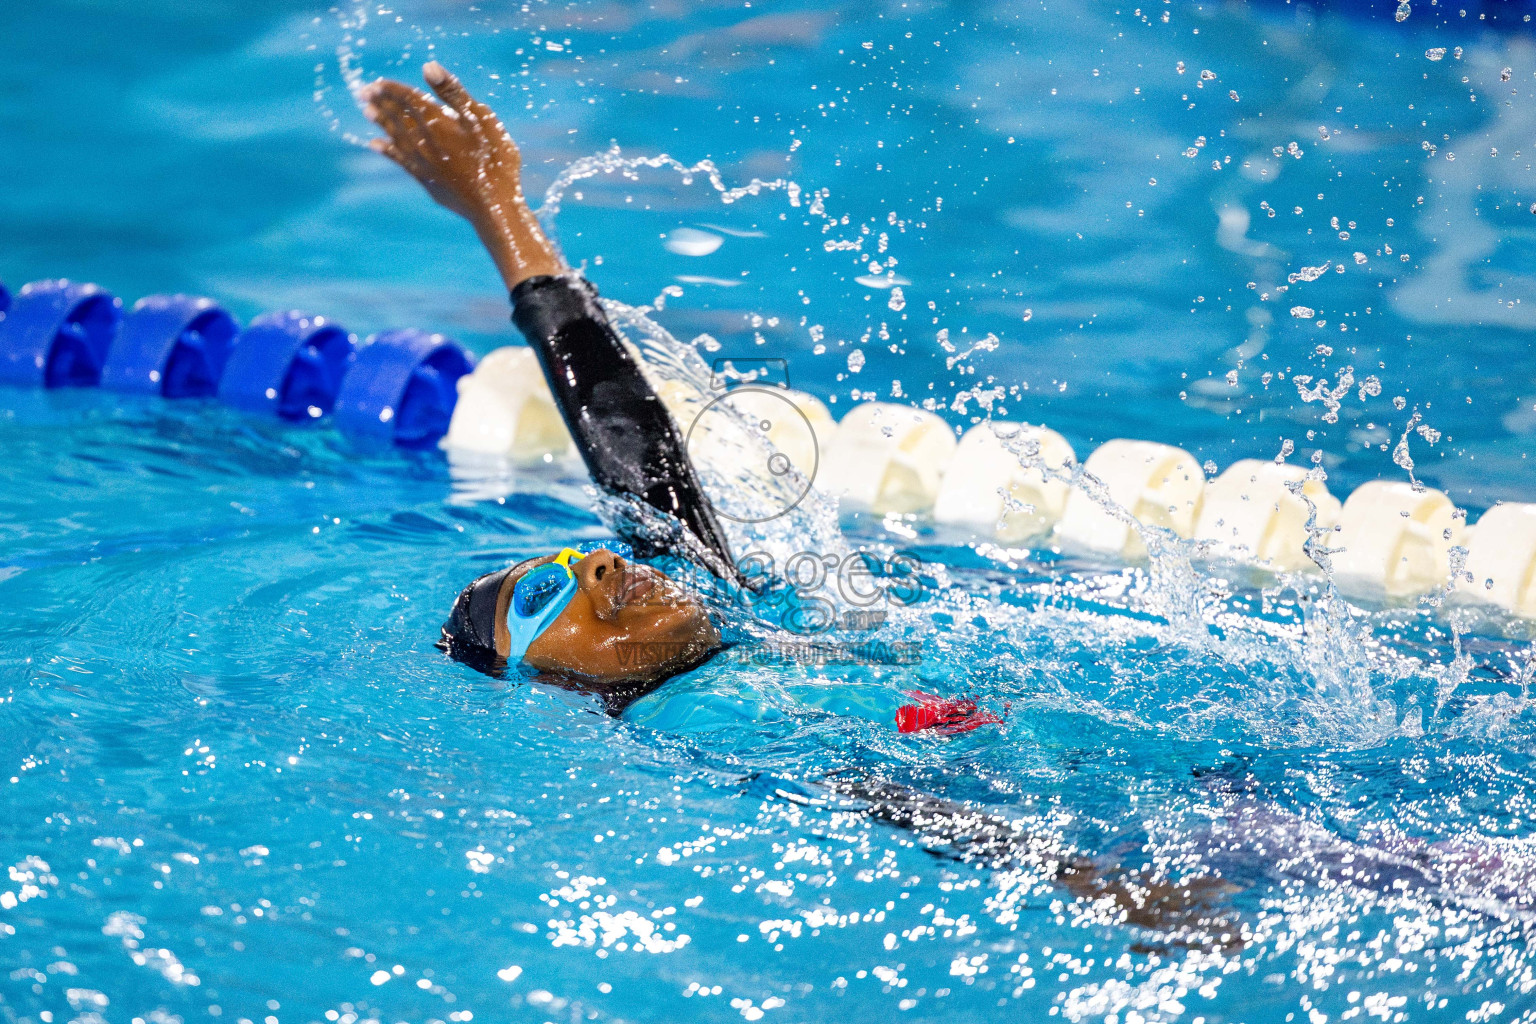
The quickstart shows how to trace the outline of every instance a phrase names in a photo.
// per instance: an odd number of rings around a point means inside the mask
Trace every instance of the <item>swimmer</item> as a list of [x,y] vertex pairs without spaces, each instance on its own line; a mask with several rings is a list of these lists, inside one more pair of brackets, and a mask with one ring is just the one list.
[[[437,202],[470,221],[498,269],[513,301],[512,318],[532,346],[590,474],[601,489],[661,512],[676,528],[664,539],[634,536],[643,557],[670,554],[703,566],[721,580],[739,581],[727,542],[687,454],[679,430],[597,304],[595,289],[568,267],[529,209],[520,183],[520,152],[497,116],[434,61],[422,71],[436,98],[398,81],[379,80],[362,89],[363,112],[387,134],[370,145],[414,176]],[[443,628],[442,644],[453,657],[490,672],[520,662],[601,695],[613,715],[670,677],[700,664],[721,648],[720,634],[701,603],[667,575],[634,559],[628,545],[615,542],[600,546],[572,546],[481,576],[460,593]],[[915,832],[960,860],[1029,866],[1120,921],[1163,932],[1176,944],[1230,948],[1236,931],[1229,911],[1215,904],[1231,890],[1220,879],[1171,880],[1076,856],[1053,836],[1022,830],[1003,819],[872,776],[821,779],[824,790],[860,802],[864,813]]]
[[[441,65],[427,63],[423,75],[437,97],[390,79],[374,82],[361,91],[365,114],[387,133],[370,144],[417,179],[436,202],[469,220],[494,262],[512,299],[514,321],[535,351],[563,417],[594,482],[609,493],[650,506],[676,527],[665,539],[641,538],[643,556],[676,555],[702,565],[722,580],[736,579],[729,546],[687,455],[681,433],[597,303],[595,288],[568,267],[529,209],[522,187],[520,151],[496,115]],[[700,664],[721,647],[719,633],[702,604],[662,572],[635,560],[626,545],[611,544],[593,550],[570,547],[478,578],[460,594],[443,629],[442,645],[455,657],[484,669],[522,662],[543,672],[574,678],[608,696],[632,700],[667,678]]]
[[[703,566],[723,580],[736,580],[731,553],[673,421],[597,304],[595,289],[567,266],[530,211],[521,187],[519,151],[495,114],[435,61],[423,69],[436,98],[402,83],[380,80],[362,90],[366,114],[387,133],[371,145],[414,176],[437,202],[466,218],[478,233],[511,294],[514,320],[533,348],[592,478],[603,489],[661,512],[676,528],[660,541],[647,537],[640,556],[676,555]],[[979,808],[923,793],[878,775],[844,772],[817,780],[784,798],[839,814],[870,817],[920,835],[929,851],[963,862],[1019,870],[1056,882],[1102,925],[1129,924],[1156,933],[1155,952],[1185,946],[1230,952],[1245,945],[1248,925],[1229,899],[1239,891],[1234,875],[1256,885],[1293,882],[1291,860],[1275,858],[1275,847],[1326,848],[1324,882],[1345,881],[1386,892],[1439,891],[1449,865],[1490,885],[1467,894],[1481,901],[1490,894],[1522,904],[1529,881],[1495,855],[1406,841],[1397,850],[1313,836],[1305,819],[1283,820],[1259,800],[1235,799],[1214,829],[1234,851],[1233,835],[1254,835],[1257,848],[1226,872],[1177,879],[1146,863],[1135,844],[1090,859],[1050,830],[1033,830]],[[520,663],[572,680],[604,697],[611,713],[720,650],[720,634],[701,603],[665,574],[634,559],[627,545],[615,542],[602,546],[571,546],[480,577],[461,592],[443,629],[443,644],[454,656],[484,668]]]

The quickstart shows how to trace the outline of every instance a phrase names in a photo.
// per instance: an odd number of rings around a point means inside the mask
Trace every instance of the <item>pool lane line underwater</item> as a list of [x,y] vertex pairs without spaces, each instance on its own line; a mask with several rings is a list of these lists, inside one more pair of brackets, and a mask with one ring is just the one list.
[[[956,438],[950,425],[930,411],[878,401],[856,405],[838,423],[819,400],[800,391],[743,388],[740,400],[792,466],[804,466],[844,508],[880,515],[924,515],[1007,545],[1046,539],[1064,548],[1134,562],[1146,557],[1142,526],[1207,544],[1206,555],[1271,571],[1316,571],[1312,556],[1320,544],[1329,548],[1333,579],[1343,595],[1366,601],[1399,601],[1446,590],[1525,619],[1536,619],[1536,504],[1496,502],[1473,526],[1445,493],[1415,482],[1370,480],[1340,503],[1317,473],[1271,460],[1241,459],[1212,480],[1188,451],[1158,442],[1115,438],[1103,443],[1080,465],[1064,437],[1044,426],[986,421]],[[233,407],[295,423],[330,417],[341,431],[360,442],[548,462],[568,455],[572,444],[530,348],[500,347],[480,361],[446,336],[413,329],[380,331],[363,342],[329,319],[292,311],[261,314],[245,328],[212,299],[180,295],[147,296],[124,313],[121,300],[93,284],[57,280],[29,283],[12,296],[0,283],[0,384],[49,388],[94,387],[180,398],[213,396]],[[661,381],[657,390],[682,424],[699,398]],[[788,402],[800,416],[757,416],[767,402]]]

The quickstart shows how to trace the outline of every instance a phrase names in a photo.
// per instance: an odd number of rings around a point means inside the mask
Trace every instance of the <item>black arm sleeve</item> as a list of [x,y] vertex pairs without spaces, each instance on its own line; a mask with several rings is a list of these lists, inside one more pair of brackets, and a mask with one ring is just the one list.
[[691,463],[677,426],[598,305],[594,286],[579,277],[541,275],[522,282],[512,291],[513,321],[535,351],[570,432],[595,483],[613,492],[634,496],[684,524],[721,563],[710,568],[725,579],[735,575],[728,543]]

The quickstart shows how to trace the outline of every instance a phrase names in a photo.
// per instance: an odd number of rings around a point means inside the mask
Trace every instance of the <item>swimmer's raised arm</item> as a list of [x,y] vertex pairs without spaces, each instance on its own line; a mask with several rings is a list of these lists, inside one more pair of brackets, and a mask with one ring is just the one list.
[[364,112],[389,136],[371,144],[415,177],[438,203],[466,218],[475,228],[511,293],[514,321],[534,349],[571,434],[595,483],[614,493],[637,498],[682,524],[695,540],[679,535],[657,540],[651,530],[631,537],[640,554],[677,553],[701,562],[722,579],[739,579],[726,539],[686,451],[682,434],[597,302],[595,289],[568,269],[527,205],[521,183],[521,153],[492,109],[470,96],[459,80],[434,61],[422,70],[438,99],[403,83],[381,79],[363,89]]
[[382,79],[363,88],[360,98],[365,102],[364,113],[387,133],[388,138],[373,139],[370,145],[414,176],[437,203],[469,220],[494,261],[509,291],[533,276],[559,274],[567,269],[526,202],[521,183],[521,154],[494,111],[471,96],[458,79],[435,61],[423,68],[423,76],[441,102],[404,83]]

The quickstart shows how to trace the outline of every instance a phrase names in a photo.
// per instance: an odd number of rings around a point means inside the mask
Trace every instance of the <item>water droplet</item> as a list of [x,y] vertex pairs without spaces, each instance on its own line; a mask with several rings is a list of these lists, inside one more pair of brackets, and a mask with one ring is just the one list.
[[[1315,281],[1325,273],[1331,265],[1331,261],[1327,261],[1319,266],[1304,266],[1298,271],[1287,276],[1288,283],[1293,284],[1300,282],[1310,282]],[[1301,208],[1297,208],[1299,213]]]
[[705,231],[686,227],[672,230],[664,239],[664,247],[669,251],[676,254],[695,257],[708,255],[719,249],[724,240],[721,236]]

